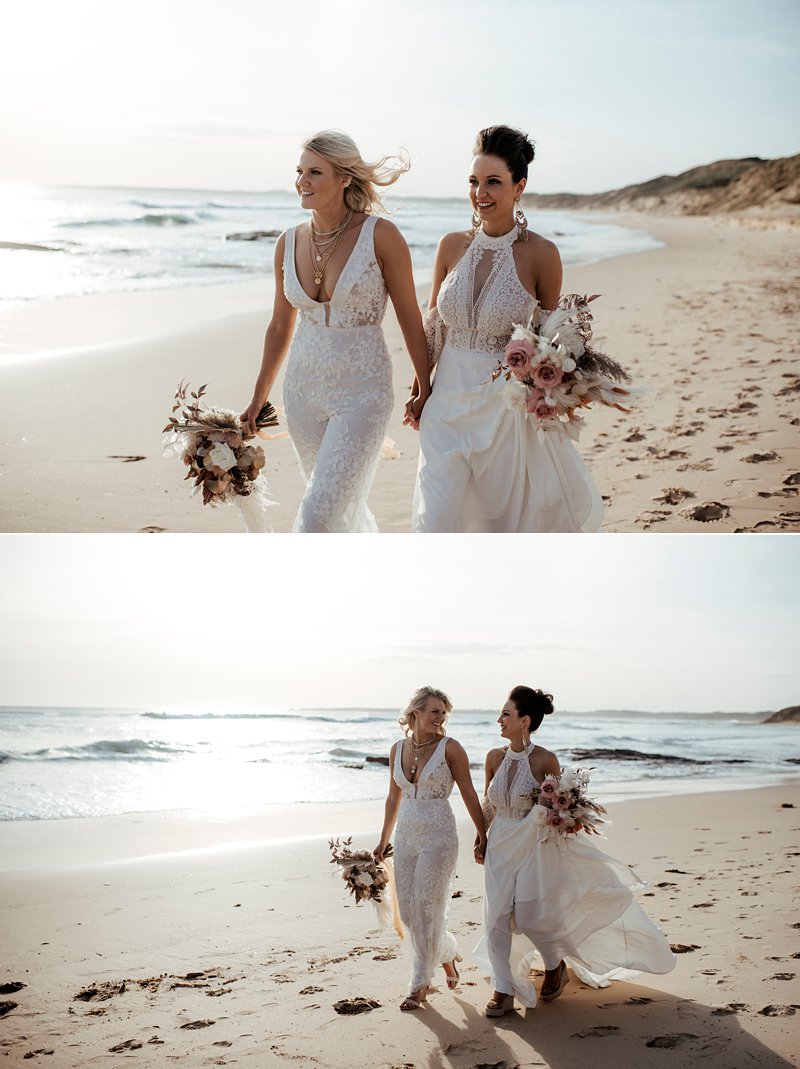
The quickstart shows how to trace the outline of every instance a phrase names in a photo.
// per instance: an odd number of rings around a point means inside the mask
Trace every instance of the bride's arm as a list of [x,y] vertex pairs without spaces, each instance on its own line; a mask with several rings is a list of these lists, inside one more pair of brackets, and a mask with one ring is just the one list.
[[390,752],[389,768],[390,780],[385,806],[384,822],[379,842],[373,852],[376,859],[381,861],[392,834],[397,818],[402,797],[402,791],[395,781],[393,773],[396,748],[398,744],[394,743]]
[[286,234],[282,234],[276,244],[274,262],[275,296],[272,316],[265,335],[261,367],[256,382],[251,401],[240,417],[243,423],[247,423],[250,434],[255,435],[255,419],[268,398],[288,348],[293,332],[296,316],[296,309],[290,304],[285,295],[283,281],[283,259]]
[[517,263],[521,281],[527,290],[537,298],[541,309],[551,310],[555,308],[560,298],[563,275],[563,267],[557,246],[552,242],[538,235],[532,234],[527,242],[519,244],[522,250],[523,261]]
[[446,759],[468,812],[476,828],[477,835],[475,845],[476,860],[481,862],[485,853],[486,843],[486,834],[484,817],[480,802],[474,788],[470,771],[468,757],[462,746],[455,739],[449,739],[446,745]]
[[427,345],[413,278],[411,255],[406,242],[399,230],[386,220],[380,220],[375,229],[375,246],[376,254],[415,372],[415,381],[418,387],[416,394],[419,403],[415,408],[416,419],[430,393],[430,372]]

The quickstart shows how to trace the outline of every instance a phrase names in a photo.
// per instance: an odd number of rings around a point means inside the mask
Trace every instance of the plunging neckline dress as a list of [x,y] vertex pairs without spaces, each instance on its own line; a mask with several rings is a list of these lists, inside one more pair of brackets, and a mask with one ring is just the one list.
[[412,965],[409,993],[432,983],[435,969],[443,963],[452,961],[456,954],[456,939],[447,928],[446,919],[458,852],[458,843],[455,818],[449,800],[454,782],[445,754],[447,737],[443,737],[422,769],[416,782],[410,782],[402,768],[403,742],[397,743],[392,776],[402,793],[395,833],[394,858],[397,901],[402,921],[409,933],[412,953]]
[[516,226],[508,234],[493,238],[480,229],[459,262],[442,282],[436,305],[444,325],[446,341],[436,370],[432,392],[420,419],[420,455],[413,510],[413,529],[417,532],[571,532],[599,530],[602,519],[602,500],[591,475],[560,424],[541,430],[534,417],[506,406],[503,377],[490,381],[516,324],[527,324],[538,304],[519,279],[512,249],[520,230]]
[[296,269],[297,226],[286,230],[282,280],[287,299],[299,312],[299,320],[289,352],[283,388],[283,401],[288,429],[307,488],[294,523],[295,532],[377,532],[377,525],[367,505],[393,403],[391,361],[381,326],[387,303],[387,290],[374,247],[375,216],[364,220],[354,247],[327,302],[315,301],[302,287]]

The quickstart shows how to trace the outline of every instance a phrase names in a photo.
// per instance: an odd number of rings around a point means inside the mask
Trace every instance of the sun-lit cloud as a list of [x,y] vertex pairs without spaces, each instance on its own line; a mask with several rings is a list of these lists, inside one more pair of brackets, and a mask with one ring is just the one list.
[[462,708],[494,708],[511,685],[525,681],[556,693],[561,708],[724,709],[743,711],[796,704],[800,686],[793,641],[800,614],[800,540],[714,536],[539,536],[534,540],[501,536],[422,538],[407,536],[248,539],[230,535],[148,540],[132,536],[38,537],[7,535],[0,544],[0,703],[215,709],[362,706],[396,707],[424,681],[444,688]]
[[374,157],[409,146],[414,162],[402,190],[415,196],[461,194],[475,131],[497,121],[519,125],[535,136],[540,150],[530,178],[532,190],[586,192],[612,188],[724,157],[789,155],[797,151],[798,39],[800,7],[791,0],[708,0],[700,5],[686,0],[613,0],[601,5],[584,0],[497,0],[488,12],[477,0],[360,4],[309,0],[301,5],[223,0],[119,0],[111,5],[94,0],[13,0],[4,11],[8,42],[0,69],[0,119],[4,143],[0,180],[36,183],[239,189],[289,188],[299,138],[327,125],[345,128]]

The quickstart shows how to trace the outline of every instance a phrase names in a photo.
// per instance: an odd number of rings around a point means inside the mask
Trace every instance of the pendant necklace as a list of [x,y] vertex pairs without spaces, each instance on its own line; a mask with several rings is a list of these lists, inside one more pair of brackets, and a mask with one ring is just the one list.
[[413,781],[413,779],[417,771],[420,757],[425,750],[438,741],[438,736],[436,736],[428,742],[423,744],[416,744],[412,735],[410,739],[412,754],[412,763],[410,771],[409,780]]

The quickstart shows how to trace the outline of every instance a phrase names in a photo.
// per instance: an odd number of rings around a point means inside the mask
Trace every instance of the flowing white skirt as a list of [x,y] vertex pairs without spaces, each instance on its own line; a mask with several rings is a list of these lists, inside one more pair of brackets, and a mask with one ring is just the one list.
[[475,950],[475,957],[494,984],[499,970],[493,968],[491,947],[493,930],[511,935],[510,973],[516,998],[526,1007],[536,1006],[536,990],[528,975],[534,966],[554,970],[563,959],[583,982],[595,987],[606,987],[610,980],[630,978],[638,972],[665,973],[673,969],[676,961],[661,930],[652,922],[632,896],[646,885],[624,864],[599,851],[584,833],[546,838],[544,831],[529,819],[517,820],[498,815],[490,828],[485,864],[484,935]]
[[557,426],[540,432],[533,417],[506,407],[503,378],[490,381],[500,354],[453,349],[448,342],[443,349],[436,372],[432,393],[423,411],[420,424],[420,457],[414,502],[413,527],[416,532],[571,532],[599,530],[602,519],[602,500],[593,479],[564,430]]

